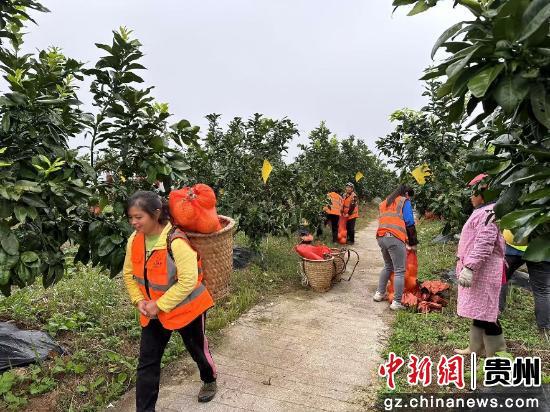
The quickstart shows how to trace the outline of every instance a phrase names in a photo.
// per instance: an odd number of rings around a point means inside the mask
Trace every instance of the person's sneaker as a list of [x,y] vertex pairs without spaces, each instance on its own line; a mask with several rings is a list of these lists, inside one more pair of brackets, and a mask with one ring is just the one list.
[[198,401],[201,402],[208,402],[212,400],[215,396],[217,391],[217,386],[216,381],[208,383],[204,383],[201,388],[198,395]]
[[376,302],[380,302],[386,299],[386,295],[381,293],[378,291],[376,291],[373,297],[373,300]]
[[399,302],[398,302],[394,300],[394,302],[393,300],[390,306],[390,309],[396,311],[406,309],[406,307]]

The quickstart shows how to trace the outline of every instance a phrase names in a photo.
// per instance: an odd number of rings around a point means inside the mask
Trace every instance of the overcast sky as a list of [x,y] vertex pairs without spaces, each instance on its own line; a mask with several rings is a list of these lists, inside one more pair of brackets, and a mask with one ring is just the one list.
[[[430,50],[437,37],[450,25],[467,17],[463,10],[450,8],[452,2],[413,17],[407,17],[405,8],[392,15],[391,0],[53,0],[42,0],[52,13],[36,15],[39,26],[29,26],[25,49],[60,46],[68,56],[93,64],[102,53],[93,43],[111,43],[111,31],[122,25],[131,29],[143,45],[146,85],[155,85],[154,94],[159,101],[168,102],[175,120],[183,117],[204,128],[206,113],[221,113],[226,121],[234,116],[248,117],[257,112],[276,118],[286,116],[298,124],[303,139],[322,119],[339,138],[352,134],[364,139],[373,150],[375,140],[393,130],[388,118],[390,112],[403,107],[420,108],[423,104],[421,76],[423,69],[431,63]],[[81,99],[89,104],[90,99],[81,92]]]

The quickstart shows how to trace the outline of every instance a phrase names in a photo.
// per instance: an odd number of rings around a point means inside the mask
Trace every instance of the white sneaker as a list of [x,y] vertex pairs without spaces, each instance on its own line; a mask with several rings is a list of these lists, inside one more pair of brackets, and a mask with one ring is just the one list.
[[376,292],[373,297],[373,300],[376,302],[380,302],[386,299],[386,295],[381,293],[377,291]]
[[406,307],[399,302],[398,302],[394,300],[394,302],[393,300],[390,306],[390,309],[396,311],[406,309]]

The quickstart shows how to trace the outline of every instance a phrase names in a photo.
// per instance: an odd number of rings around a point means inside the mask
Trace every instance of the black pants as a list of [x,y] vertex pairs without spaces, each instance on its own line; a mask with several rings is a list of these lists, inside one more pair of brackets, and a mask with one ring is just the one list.
[[[137,370],[136,395],[136,412],[154,412],[159,392],[161,361],[166,346],[171,336],[172,331],[164,328],[158,319],[152,319],[147,326],[142,329],[139,360]],[[202,381],[208,383],[216,380],[216,370],[208,346],[208,342],[205,336],[205,312],[190,323],[177,331],[181,336],[187,350],[193,359],[197,363]]]
[[348,219],[346,225],[347,235],[347,239],[348,243],[353,244],[355,241],[355,228],[356,218],[352,218],[354,219]]
[[473,325],[480,328],[485,330],[485,334],[491,336],[497,336],[503,333],[502,328],[499,321],[494,322],[483,321],[474,319],[473,321]]
[[338,239],[338,229],[339,215],[329,214],[327,216],[327,222],[329,222],[331,226],[332,238],[333,243],[336,243]]
[[541,329],[550,329],[550,262],[536,262],[524,261],[522,256],[514,255],[506,255],[505,258],[508,266],[506,273],[507,283],[502,286],[500,295],[499,308],[501,312],[505,309],[508,291],[508,286],[516,270],[520,268],[525,262],[529,275],[529,283],[534,297],[535,307],[535,315],[538,327]]

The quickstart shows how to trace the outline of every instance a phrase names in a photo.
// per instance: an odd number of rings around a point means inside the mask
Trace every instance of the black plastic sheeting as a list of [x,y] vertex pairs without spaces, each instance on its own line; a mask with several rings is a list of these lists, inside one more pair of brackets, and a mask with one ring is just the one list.
[[432,243],[439,244],[445,244],[451,242],[455,240],[453,235],[450,235],[452,234],[447,235],[440,234],[433,239],[432,238]]
[[255,254],[252,250],[240,247],[234,247],[233,252],[233,269],[242,269],[248,266],[250,262],[255,255]]
[[14,367],[27,365],[38,361],[47,359],[52,352],[63,354],[63,350],[47,333],[33,330],[20,330],[13,323],[0,322],[0,371]]

